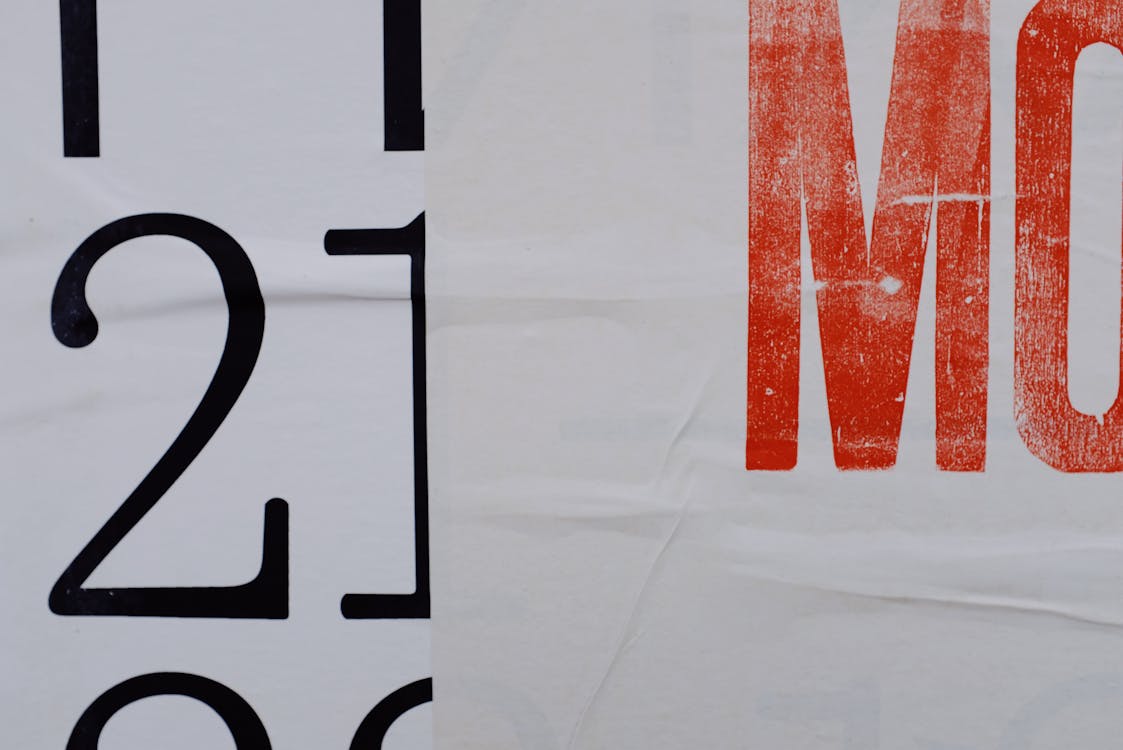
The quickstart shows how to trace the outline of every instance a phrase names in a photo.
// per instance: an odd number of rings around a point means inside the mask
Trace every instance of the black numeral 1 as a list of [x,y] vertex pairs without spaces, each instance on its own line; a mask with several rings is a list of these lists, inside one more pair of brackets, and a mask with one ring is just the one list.
[[341,609],[345,619],[427,619],[430,615],[426,388],[426,333],[425,310],[425,225],[423,212],[405,228],[391,229],[329,230],[324,239],[325,250],[330,255],[409,255],[411,262],[412,349],[414,478],[414,522],[416,591],[410,594],[347,594],[342,598]]

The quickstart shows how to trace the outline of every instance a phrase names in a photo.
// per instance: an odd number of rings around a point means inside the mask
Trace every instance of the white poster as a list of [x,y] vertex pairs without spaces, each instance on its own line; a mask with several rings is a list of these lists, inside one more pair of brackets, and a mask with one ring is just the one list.
[[1123,14],[1115,0],[742,0],[738,2],[461,0],[292,2],[11,0],[2,23],[4,200],[0,204],[4,370],[0,528],[4,747],[55,750],[230,747],[539,750],[774,748],[785,750],[1081,750],[1113,746],[1123,698],[1123,402],[1120,398],[1123,202]]
[[170,748],[428,748],[432,746],[425,378],[425,251],[420,4],[412,0],[308,2],[7,2],[2,33],[5,184],[1,209],[5,370],[0,425],[4,448],[0,540],[0,587],[5,593],[0,711],[5,747],[50,750]]
[[428,201],[431,235],[431,394],[435,544],[435,659],[440,672],[436,735],[454,747],[518,750],[737,748],[793,750],[1094,750],[1115,746],[1123,726],[1123,469],[1119,387],[1123,136],[1123,12],[1107,0],[769,0],[670,2],[435,2],[429,13]]

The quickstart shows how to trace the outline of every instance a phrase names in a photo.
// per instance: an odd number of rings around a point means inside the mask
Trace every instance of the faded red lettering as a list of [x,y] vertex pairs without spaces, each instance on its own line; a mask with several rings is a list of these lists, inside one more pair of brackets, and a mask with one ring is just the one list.
[[796,464],[799,381],[801,196],[805,201],[835,462],[841,469],[883,469],[896,461],[928,234],[934,210],[938,211],[936,274],[936,461],[945,470],[981,471],[985,463],[988,344],[989,183],[989,0],[902,0],[872,239],[867,243],[857,172],[845,60],[836,0],[750,0],[749,297],[746,467],[752,470],[788,470]]
[[1102,41],[1123,50],[1123,8],[1117,0],[1044,0],[1033,9],[1020,32],[1017,62],[1017,169],[1015,327],[1015,415],[1019,433],[1029,450],[1048,465],[1065,472],[1123,472],[1123,394],[1119,394],[1102,419],[1076,411],[1068,394],[1069,272],[1073,85],[1077,59],[1083,48]]

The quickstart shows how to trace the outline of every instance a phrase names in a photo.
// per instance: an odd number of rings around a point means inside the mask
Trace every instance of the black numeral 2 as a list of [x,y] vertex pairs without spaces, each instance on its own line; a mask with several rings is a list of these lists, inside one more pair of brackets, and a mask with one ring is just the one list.
[[224,350],[214,376],[196,410],[167,451],[61,575],[49,595],[50,610],[61,615],[116,615],[137,616],[282,619],[288,616],[288,507],[284,500],[274,499],[265,504],[262,562],[258,575],[249,583],[227,587],[135,588],[89,589],[81,587],[111,551],[156,504],[199,454],[236,403],[254,368],[263,338],[265,309],[255,272],[243,249],[230,235],[201,219],[175,214],[146,214],[117,220],[94,232],[70,257],[58,279],[51,305],[51,326],[58,340],[69,347],[85,347],[95,340],[99,327],[86,299],[86,282],[93,265],[112,248],[132,239],[158,235],[173,236],[189,241],[206,253],[218,271],[228,309],[229,321]]

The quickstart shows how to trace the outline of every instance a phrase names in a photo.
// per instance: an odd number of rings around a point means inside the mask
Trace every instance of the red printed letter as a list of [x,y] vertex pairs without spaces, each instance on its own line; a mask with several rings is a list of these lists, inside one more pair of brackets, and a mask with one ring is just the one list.
[[1015,414],[1019,432],[1030,451],[1048,465],[1065,472],[1123,472],[1123,395],[1119,395],[1101,420],[1075,410],[1068,395],[1069,262],[1073,84],[1077,57],[1085,47],[1102,41],[1123,50],[1123,8],[1117,0],[1046,0],[1037,5],[1024,23],[1018,43],[1017,78],[1017,216],[1015,340]]
[[799,381],[801,196],[806,208],[835,462],[841,469],[883,469],[896,461],[926,247],[934,207],[939,212],[936,269],[936,461],[945,470],[980,471],[985,464],[989,234],[989,0],[902,0],[872,239],[867,242],[856,164],[844,52],[836,0],[750,0],[749,298],[748,377],[746,466],[750,469],[791,469],[796,463]]

